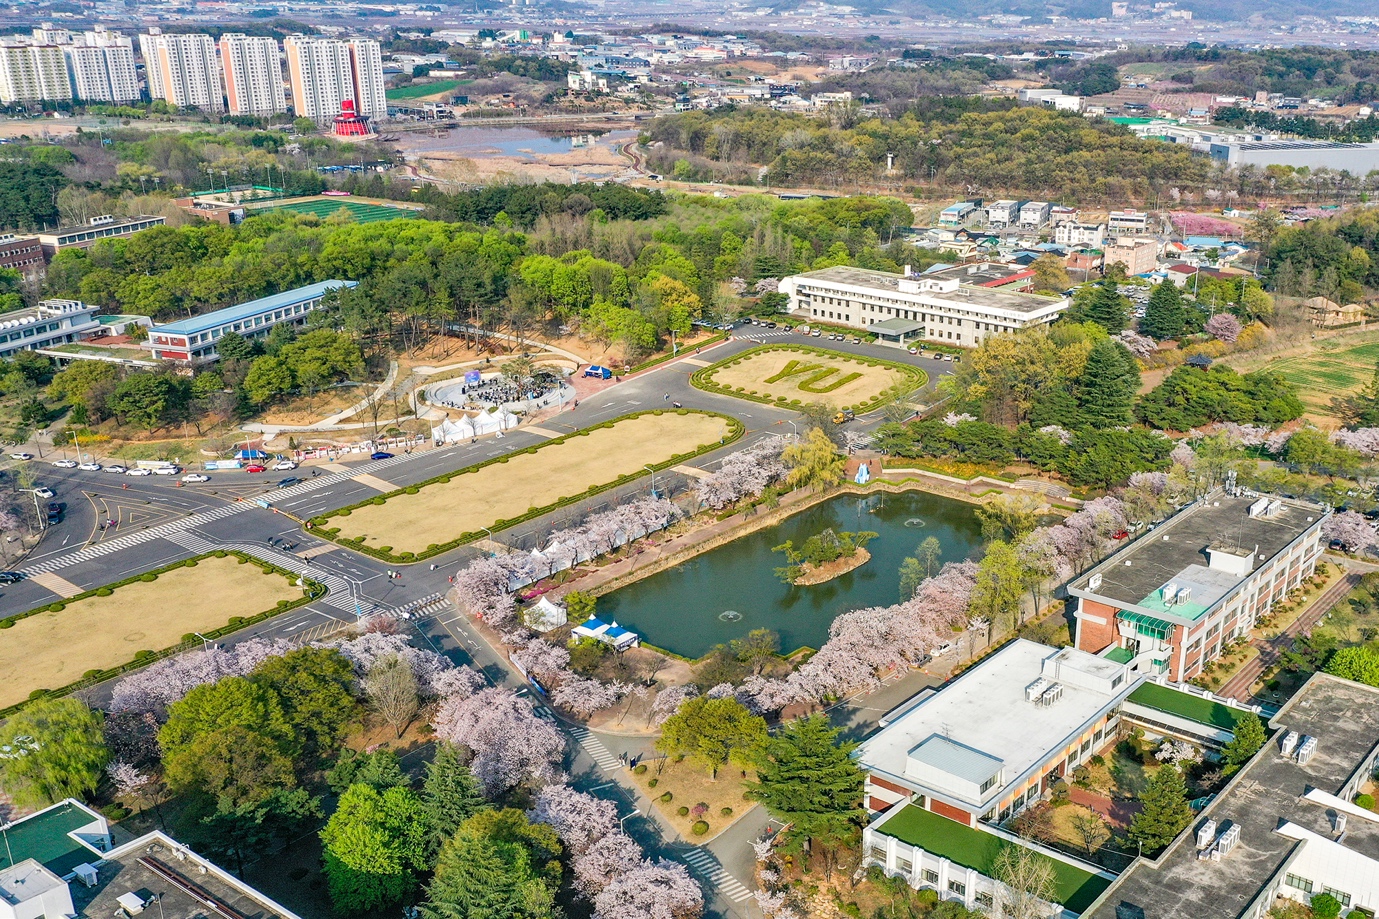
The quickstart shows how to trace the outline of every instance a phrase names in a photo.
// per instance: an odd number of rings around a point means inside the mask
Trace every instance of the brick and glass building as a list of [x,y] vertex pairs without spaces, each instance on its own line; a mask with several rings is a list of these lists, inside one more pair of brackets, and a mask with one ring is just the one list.
[[327,293],[336,289],[357,286],[355,281],[329,280],[190,318],[151,327],[145,344],[155,360],[169,360],[184,363],[203,363],[219,359],[215,344],[223,335],[233,333],[251,339],[267,335],[274,326],[285,323],[304,324],[307,314],[321,306]]
[[15,270],[20,274],[24,284],[31,289],[37,289],[41,284],[46,274],[46,262],[41,244],[36,237],[11,234],[0,234],[0,267]]
[[1067,590],[1077,601],[1075,647],[1124,663],[1137,673],[1164,675],[1175,683],[1190,680],[1232,640],[1246,635],[1261,616],[1312,573],[1323,550],[1321,528],[1330,511],[1305,501],[1217,490],[1207,495],[1070,582]]
[[104,239],[127,237],[141,231],[166,224],[166,217],[154,215],[144,215],[129,217],[116,217],[109,214],[91,218],[85,223],[36,234],[45,255],[49,260],[59,251],[69,248],[87,248]]
[[962,277],[896,274],[846,266],[837,266],[783,278],[778,290],[790,297],[791,312],[810,320],[876,333],[882,343],[904,347],[916,342],[936,342],[973,348],[990,335],[1054,322],[1071,303],[1065,298],[997,290],[966,283]]

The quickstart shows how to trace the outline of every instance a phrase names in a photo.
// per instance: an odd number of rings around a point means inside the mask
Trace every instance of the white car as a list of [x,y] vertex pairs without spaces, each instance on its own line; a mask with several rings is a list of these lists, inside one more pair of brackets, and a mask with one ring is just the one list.
[[151,470],[139,468],[135,468],[133,469],[128,469],[125,473],[125,475],[132,476],[147,476],[152,474]]
[[34,491],[38,498],[46,500],[54,497],[55,493],[46,487],[42,486],[38,486]]
[[102,472],[116,474],[124,474],[128,472],[127,467],[117,464],[106,466]]
[[171,467],[160,467],[153,470],[154,474],[164,476],[176,475],[182,472],[181,468],[173,466]]
[[74,460],[61,459],[61,460],[53,461],[52,465],[59,468],[76,468],[79,464]]
[[298,468],[298,464],[295,462],[287,460],[283,460],[273,464],[271,468],[275,471],[281,471],[292,470]]
[[202,483],[210,481],[210,477],[208,475],[193,473],[182,477],[181,481],[185,483]]
[[103,468],[101,464],[94,462],[87,462],[79,465],[78,468],[85,471],[99,471]]
[[936,657],[948,654],[954,650],[954,646],[952,642],[944,642],[931,649],[929,653],[932,657]]
[[25,452],[17,452],[9,454],[10,458],[17,460],[29,460],[33,459],[33,455]]

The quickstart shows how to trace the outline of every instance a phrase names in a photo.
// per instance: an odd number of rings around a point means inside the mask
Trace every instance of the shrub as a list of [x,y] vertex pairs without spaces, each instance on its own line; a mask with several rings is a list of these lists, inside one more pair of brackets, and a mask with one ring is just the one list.
[[646,773],[647,769],[647,764],[638,764],[634,769],[634,774],[641,775]]
[[[51,604],[48,608],[50,612],[62,612],[65,608],[65,604],[60,602]],[[145,576],[147,579],[151,580],[151,577]]]
[[184,563],[184,567],[190,568],[197,567],[198,563],[196,559],[189,559]]
[[1358,806],[1368,810],[1374,810],[1375,804],[1375,800],[1373,795],[1363,793],[1355,796],[1354,803]]
[[14,627],[16,620],[13,618],[8,618],[0,621],[0,629],[8,629]]
[[673,799],[673,795],[671,792],[667,791],[660,796],[660,800],[664,803],[670,803]]
[[721,809],[720,814],[724,817],[731,817],[734,812],[732,807],[726,806]]
[[154,582],[157,578],[157,574],[151,573],[146,573],[140,576],[140,580],[144,582]]
[[223,558],[227,556],[228,552],[222,549],[217,549],[212,553],[214,557],[219,558]]
[[694,823],[691,828],[692,833],[697,836],[704,836],[709,830],[709,825],[706,821],[700,820]]
[[131,811],[118,803],[111,803],[100,808],[100,813],[110,820],[117,822],[130,816]]
[[659,783],[659,778],[651,778],[648,782],[648,788],[655,788]]
[[113,595],[113,590],[107,587],[100,587],[95,592],[95,596],[100,597],[107,597]]
[[155,651],[146,649],[135,652],[134,659],[136,661],[145,661],[153,659],[157,656]]
[[45,688],[40,688],[32,691],[29,695],[29,699],[37,699],[45,696],[49,691]]
[[689,815],[690,811],[689,807],[683,805],[676,809],[678,815],[683,817]]

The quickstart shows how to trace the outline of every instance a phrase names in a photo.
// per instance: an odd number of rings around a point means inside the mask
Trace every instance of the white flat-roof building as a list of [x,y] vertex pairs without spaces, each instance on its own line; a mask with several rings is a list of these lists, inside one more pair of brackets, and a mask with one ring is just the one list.
[[1035,201],[1029,201],[1020,206],[1018,225],[1023,228],[1037,229],[1045,225],[1049,220],[1052,206],[1049,202]]
[[123,237],[166,223],[166,218],[160,215],[143,215],[128,217],[118,217],[111,215],[101,215],[90,219],[87,223],[57,229],[36,234],[45,255],[50,259],[57,252],[67,248],[87,248],[104,239]]
[[1150,229],[1150,214],[1132,209],[1128,209],[1121,211],[1110,211],[1108,215],[1107,224],[1108,231],[1111,236],[1128,235],[1142,235],[1148,233]]
[[1018,222],[1021,207],[1021,203],[1014,200],[1003,199],[987,205],[986,210],[987,222],[990,227],[1008,227]]
[[1070,247],[1078,247],[1099,248],[1104,245],[1107,237],[1106,227],[1105,223],[1095,224],[1089,224],[1070,222],[1057,225],[1054,231],[1054,240],[1057,244]]
[[962,284],[958,278],[900,275],[846,266],[837,266],[783,278],[778,290],[790,297],[791,310],[816,321],[838,324],[876,333],[883,343],[904,347],[917,340],[972,347],[989,335],[1052,322],[1070,305],[1067,298],[1008,292]]
[[59,344],[74,342],[93,334],[103,327],[95,318],[101,307],[71,300],[44,300],[34,307],[0,314],[0,358],[9,357],[20,351],[44,348]]

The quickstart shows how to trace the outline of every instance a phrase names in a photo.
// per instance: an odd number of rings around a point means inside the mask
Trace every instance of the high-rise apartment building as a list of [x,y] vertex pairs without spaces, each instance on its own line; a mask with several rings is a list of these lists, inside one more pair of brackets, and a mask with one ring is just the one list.
[[[73,96],[79,100],[117,103],[133,101],[139,99],[139,89],[135,66],[132,41],[121,33],[108,31],[98,26],[95,31],[69,37],[70,41],[61,43]],[[56,32],[60,30],[35,30],[36,37],[41,32]]]
[[221,89],[215,45],[208,34],[166,34],[155,28],[139,36],[140,49],[145,61],[149,92],[152,99],[162,99],[179,108],[195,108],[208,112],[223,112],[225,107]]
[[0,103],[31,102],[66,100],[73,97],[62,47],[52,44],[36,44],[24,37],[0,39]]
[[272,37],[253,37],[238,33],[226,33],[220,37],[219,47],[229,114],[264,116],[287,112],[278,44]]
[[347,41],[292,36],[284,40],[295,113],[324,124],[340,114],[342,100],[351,99],[358,114],[371,118],[386,117],[381,51],[377,41],[355,39]]

